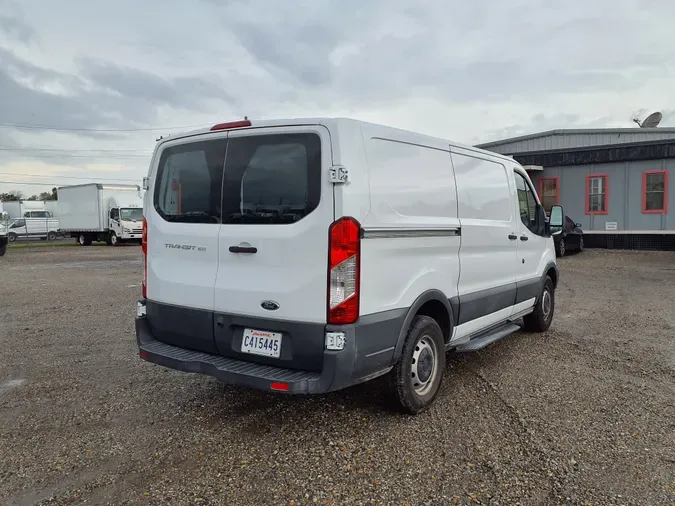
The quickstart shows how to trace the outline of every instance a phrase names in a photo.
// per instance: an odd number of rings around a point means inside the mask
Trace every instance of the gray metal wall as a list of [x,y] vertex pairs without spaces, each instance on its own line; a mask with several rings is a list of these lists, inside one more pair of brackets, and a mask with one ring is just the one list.
[[538,152],[552,150],[583,148],[640,142],[644,142],[675,139],[675,128],[651,129],[644,129],[634,128],[630,129],[571,130],[563,130],[514,138],[496,142],[477,145],[478,147],[502,154],[514,155],[519,153]]
[[[605,222],[618,222],[618,231],[651,231],[662,230],[675,231],[675,212],[673,208],[675,193],[675,159],[666,159],[638,162],[624,162],[588,165],[565,166],[549,168],[529,174],[538,190],[540,177],[559,176],[559,198],[566,214],[577,223],[581,223],[584,231],[605,231]],[[669,170],[669,202],[667,214],[642,214],[642,172],[652,170]],[[586,176],[590,174],[608,174],[608,215],[586,215]]]

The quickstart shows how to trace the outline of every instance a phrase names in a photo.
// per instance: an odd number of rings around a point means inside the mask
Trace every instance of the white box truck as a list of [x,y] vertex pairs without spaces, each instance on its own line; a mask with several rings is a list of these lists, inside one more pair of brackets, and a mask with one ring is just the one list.
[[85,246],[91,245],[94,241],[105,242],[109,245],[116,245],[126,242],[136,242],[140,244],[142,238],[143,200],[140,187],[136,185],[110,185],[92,183],[57,188],[58,200],[58,210],[61,233],[76,238],[79,244]]

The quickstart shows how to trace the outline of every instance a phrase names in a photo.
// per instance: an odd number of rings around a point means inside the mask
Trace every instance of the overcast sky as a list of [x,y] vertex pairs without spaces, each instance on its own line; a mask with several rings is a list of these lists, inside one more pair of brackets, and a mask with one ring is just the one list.
[[[183,0],[179,1],[81,0],[0,0],[0,192],[18,188],[28,196],[56,185],[120,178],[138,183],[146,171],[156,137],[194,125],[204,126],[233,119],[314,116],[347,116],[428,133],[470,144],[554,128],[632,126],[632,114],[663,110],[663,126],[675,126],[675,38],[675,2],[671,0],[413,0]],[[23,187],[6,181],[48,183]],[[48,126],[58,130],[7,126]]]

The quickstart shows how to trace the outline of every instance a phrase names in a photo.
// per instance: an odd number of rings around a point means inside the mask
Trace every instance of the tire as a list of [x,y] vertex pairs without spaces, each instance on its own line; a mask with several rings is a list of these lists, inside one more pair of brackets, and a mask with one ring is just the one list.
[[565,240],[564,238],[560,238],[557,245],[556,249],[556,253],[557,253],[559,257],[561,257],[565,256],[566,252],[566,245]]
[[57,236],[55,232],[49,232],[47,236],[47,239],[48,241],[52,241],[56,240]]
[[115,232],[111,232],[109,236],[110,244],[112,246],[118,246],[120,245],[120,241]]
[[79,245],[84,246],[90,246],[92,243],[92,237],[86,234],[80,234],[78,237],[78,241]]
[[137,240],[138,245],[141,245],[141,247],[143,243],[142,239],[138,239],[140,240]]
[[17,240],[17,235],[14,233],[9,233],[8,238],[9,243],[14,242]]
[[536,303],[534,312],[529,314],[524,317],[524,327],[527,332],[544,332],[548,330],[551,324],[553,318],[555,307],[555,291],[553,282],[550,276],[546,276],[542,292],[538,298]]
[[[418,414],[429,408],[436,398],[440,390],[445,367],[445,346],[442,330],[435,320],[426,316],[415,316],[406,336],[402,351],[401,357],[390,374],[390,385],[398,407],[409,414]],[[418,381],[427,378],[425,384]]]
[[0,245],[0,257],[4,256],[7,250],[7,244],[4,244]]

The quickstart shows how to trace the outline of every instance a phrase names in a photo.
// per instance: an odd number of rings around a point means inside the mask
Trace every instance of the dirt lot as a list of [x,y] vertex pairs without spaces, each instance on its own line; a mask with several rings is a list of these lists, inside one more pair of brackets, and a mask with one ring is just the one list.
[[0,261],[0,504],[296,504],[532,504],[675,504],[675,253],[589,251],[562,259],[556,314],[551,331],[542,335],[517,334],[478,353],[450,358],[443,389],[433,409],[416,418],[387,411],[381,383],[360,386],[323,397],[290,397],[232,388],[205,377],[174,372],[139,360],[132,325],[142,268],[139,247],[36,247],[11,250]]

